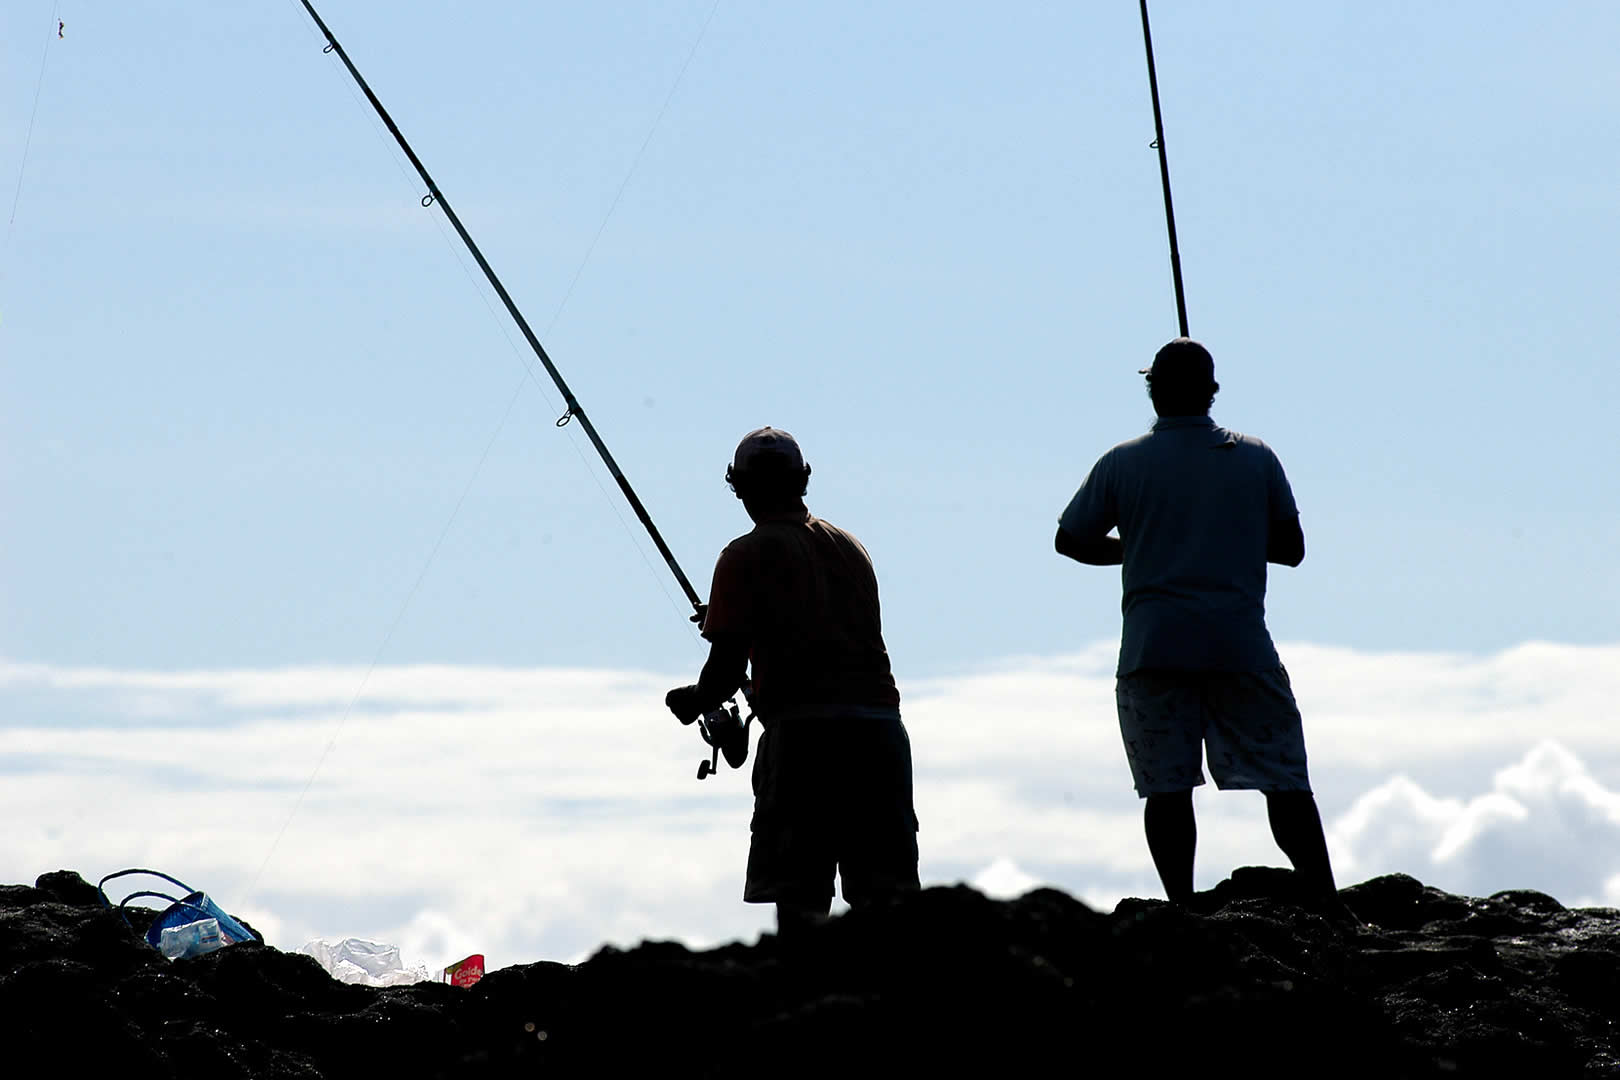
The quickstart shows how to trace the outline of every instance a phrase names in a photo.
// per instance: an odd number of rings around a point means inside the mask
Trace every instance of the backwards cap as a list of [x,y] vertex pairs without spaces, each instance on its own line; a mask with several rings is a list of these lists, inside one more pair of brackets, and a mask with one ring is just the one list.
[[740,442],[734,455],[732,470],[738,473],[747,472],[753,463],[762,456],[767,454],[780,455],[791,469],[800,470],[804,469],[804,459],[799,445],[790,433],[768,426],[749,432]]
[[1167,384],[1200,385],[1214,383],[1214,366],[1212,356],[1201,343],[1186,337],[1178,337],[1165,345],[1157,352],[1150,368],[1139,369],[1139,373],[1151,376],[1155,381]]

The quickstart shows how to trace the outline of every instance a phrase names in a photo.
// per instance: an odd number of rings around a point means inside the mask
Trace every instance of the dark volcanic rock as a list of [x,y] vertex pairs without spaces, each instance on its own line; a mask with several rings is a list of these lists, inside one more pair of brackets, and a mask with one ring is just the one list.
[[33,887],[0,885],[0,1026],[10,1048],[66,1049],[78,1071],[141,1078],[502,1077],[604,1075],[654,1069],[666,1074],[726,1076],[936,1070],[948,1076],[1052,1063],[1069,1070],[1177,1077],[1214,1068],[1250,1077],[1593,1077],[1620,1074],[1620,911],[1568,909],[1544,894],[1520,889],[1483,899],[1453,896],[1396,874],[1343,890],[1352,915],[1301,898],[1289,872],[1247,867],[1186,907],[1129,899],[1107,917],[1050,888],[998,903],[964,887],[930,889],[894,906],[852,912],[788,943],[774,937],[695,953],[673,942],[604,949],[577,967],[544,962],[494,971],[470,991],[432,984],[370,990],[332,981],[312,959],[250,942],[172,964],[152,950],[73,872],[44,874]]

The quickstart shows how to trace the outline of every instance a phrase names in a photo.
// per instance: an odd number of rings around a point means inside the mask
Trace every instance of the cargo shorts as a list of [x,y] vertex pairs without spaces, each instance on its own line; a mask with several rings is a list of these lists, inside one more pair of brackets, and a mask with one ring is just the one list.
[[1250,789],[1268,792],[1310,792],[1302,722],[1286,671],[1281,665],[1265,672],[1141,670],[1117,679],[1116,700],[1122,738],[1137,793],[1143,797],[1187,791],[1206,782],[1200,764],[1206,752],[1210,771],[1219,789]]
[[912,765],[909,738],[897,710],[879,710],[877,715],[796,716],[769,722],[758,742],[752,776],[755,801],[744,900],[751,903],[818,902],[833,896],[835,873],[841,881],[843,898],[852,905],[919,889],[917,822],[913,802]]

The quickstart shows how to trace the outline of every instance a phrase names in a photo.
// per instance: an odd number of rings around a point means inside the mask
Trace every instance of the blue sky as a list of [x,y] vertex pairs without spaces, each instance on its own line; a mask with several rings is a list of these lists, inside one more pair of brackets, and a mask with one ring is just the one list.
[[[1095,456],[1151,419],[1135,370],[1175,328],[1139,26],[1134,7],[884,5],[762,12],[721,4],[611,218],[606,214],[709,14],[705,3],[543,8],[340,3],[324,12],[508,283],[701,589],[718,548],[747,524],[718,477],[738,435],[765,422],[797,432],[816,471],[812,507],[861,534],[877,558],[900,675],[928,676],[1115,633],[1117,581],[1047,556],[1054,517]],[[549,423],[561,410],[529,385],[501,426],[524,362],[417,189],[292,2],[197,14],[162,4],[62,7],[67,37],[53,40],[0,296],[6,442],[3,652],[28,659],[165,666],[370,660],[464,489],[469,494],[384,658],[401,662],[688,663],[699,651],[601,472]],[[1157,45],[1193,332],[1213,349],[1224,386],[1216,418],[1271,441],[1291,472],[1311,548],[1301,572],[1275,575],[1272,612],[1278,634],[1372,648],[1491,649],[1531,638],[1591,642],[1615,639],[1620,515],[1607,416],[1620,388],[1605,330],[1615,291],[1616,74],[1603,49],[1617,28],[1612,6],[1245,6],[1163,5]],[[4,161],[17,168],[52,5],[8,5]]]
[[[738,436],[766,422],[795,432],[814,467],[811,508],[860,535],[875,556],[901,689],[1084,653],[1118,635],[1118,579],[1051,554],[1055,517],[1096,456],[1152,419],[1137,371],[1176,327],[1136,5],[740,5],[709,1],[583,5],[331,2],[322,10],[534,324],[701,592],[720,548],[748,524],[720,478]],[[351,673],[363,704],[365,665],[653,673],[679,678],[703,656],[677,591],[576,428],[557,431],[558,395],[529,381],[515,335],[400,157],[292,0],[222,7],[25,0],[0,11],[0,180],[18,201],[0,255],[0,657],[30,670],[110,672],[112,683],[313,668]],[[1271,442],[1294,482],[1309,546],[1303,567],[1273,574],[1269,618],[1277,639],[1367,657],[1492,657],[1539,640],[1578,650],[1620,642],[1620,490],[1612,438],[1620,104],[1620,11],[1610,4],[1161,4],[1152,13],[1192,330],[1217,357],[1217,420]],[[3,688],[11,734],[136,722],[20,676]],[[664,740],[684,771],[690,749],[650,694],[616,738]],[[1416,779],[1463,799],[1533,746],[1501,744],[1476,776]],[[1327,809],[1343,814],[1403,765],[1395,759],[1350,777]],[[305,775],[327,737],[317,723],[286,749]],[[1620,788],[1606,750],[1575,741],[1599,782]],[[21,881],[44,868],[16,853],[0,876]],[[1461,704],[1445,714],[1460,729],[1482,721]]]

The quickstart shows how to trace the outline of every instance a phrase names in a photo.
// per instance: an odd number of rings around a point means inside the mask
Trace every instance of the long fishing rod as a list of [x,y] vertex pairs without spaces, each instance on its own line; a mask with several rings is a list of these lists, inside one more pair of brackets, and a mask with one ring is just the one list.
[[1171,262],[1181,337],[1189,336],[1188,321],[1175,223],[1167,156],[1147,5],[1147,0],[1139,0],[1156,134],[1153,146],[1157,151],[1161,175]]
[[695,611],[701,613],[703,606],[700,598],[592,423],[517,306],[450,204],[393,120],[328,26],[308,0],[300,1],[327,40],[326,52],[335,52],[422,179],[429,192],[421,200],[425,208],[437,203],[473,257],[563,397],[566,411],[556,422],[560,428],[573,420],[578,421],[667,564]]
[[[597,431],[538,338],[450,204],[376,95],[309,0],[300,1],[329,43],[324,51],[335,52],[424,182],[429,193],[421,199],[425,208],[437,203],[477,263],[563,397],[566,411],[555,423],[560,428],[577,419],[681,587],[697,615],[704,613],[703,603]],[[696,720],[699,735],[711,749],[710,758],[700,763],[696,778],[702,780],[716,773],[722,748],[735,747],[739,731],[744,759],[747,751],[747,727],[753,718],[751,698],[746,684],[741,693],[751,712],[744,718],[735,701],[723,704]],[[733,760],[733,749],[727,749],[727,762],[738,768],[742,760]]]

